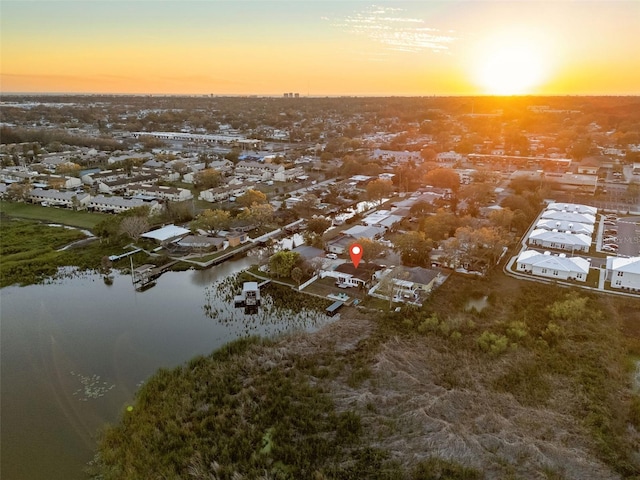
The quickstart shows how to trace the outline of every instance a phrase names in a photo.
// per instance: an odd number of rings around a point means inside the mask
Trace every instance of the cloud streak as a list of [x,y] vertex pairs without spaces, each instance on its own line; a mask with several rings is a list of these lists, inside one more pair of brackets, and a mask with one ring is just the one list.
[[356,12],[352,15],[336,19],[325,18],[330,21],[332,26],[354,34],[365,36],[378,43],[386,46],[389,50],[418,53],[424,51],[445,52],[449,49],[449,45],[456,40],[451,31],[444,33],[437,29],[426,26],[424,20],[420,18],[414,18],[404,15],[405,10],[399,8],[383,7],[374,5],[360,12]]

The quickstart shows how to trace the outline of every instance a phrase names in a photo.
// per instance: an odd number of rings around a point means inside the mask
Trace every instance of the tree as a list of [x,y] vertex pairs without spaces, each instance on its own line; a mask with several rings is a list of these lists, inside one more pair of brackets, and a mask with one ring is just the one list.
[[298,202],[293,206],[293,210],[301,217],[307,217],[313,214],[316,210],[319,200],[317,196],[311,193],[307,193],[301,197],[299,202]]
[[188,173],[189,169],[189,168],[185,162],[181,161],[175,161],[172,166],[173,170],[181,175]]
[[423,219],[420,224],[420,230],[425,233],[427,237],[432,239],[435,241],[440,241],[453,235],[458,227],[462,225],[462,220],[456,215],[454,213],[439,209],[435,215],[428,216]]
[[230,220],[230,214],[228,211],[219,209],[206,209],[191,223],[191,228],[195,230],[200,229],[204,230],[210,234],[215,235],[218,231],[223,230],[229,226]]
[[321,235],[332,225],[332,221],[324,217],[313,217],[307,221],[307,230],[317,235]]
[[460,197],[467,201],[467,203],[472,204],[486,204],[490,200],[492,193],[493,189],[490,185],[482,183],[475,183],[473,184],[464,186],[460,193]]
[[394,241],[396,249],[400,254],[403,263],[409,265],[427,267],[429,264],[429,254],[433,247],[433,242],[424,232],[416,231],[411,231],[399,236]]
[[301,281],[303,277],[303,273],[302,269],[298,267],[294,267],[291,271],[291,277],[298,285],[299,288]]
[[236,202],[240,205],[244,207],[250,207],[254,204],[261,204],[266,203],[267,199],[265,194],[258,190],[250,189],[241,196],[237,197]]
[[434,207],[432,204],[425,201],[419,201],[411,206],[410,211],[410,215],[421,218],[434,211]]
[[291,276],[292,269],[297,265],[300,260],[300,255],[296,252],[282,250],[276,253],[269,259],[269,268],[271,273],[278,278]]
[[506,231],[510,231],[514,220],[514,213],[511,209],[507,208],[503,208],[501,209],[492,211],[489,215],[489,219],[495,226],[500,227],[506,230]]
[[454,170],[447,168],[438,168],[431,170],[425,175],[424,180],[428,186],[429,185],[440,188],[448,188],[455,192],[458,190],[460,183],[459,175]]
[[460,263],[475,268],[485,269],[496,263],[509,241],[502,229],[493,227],[483,227],[479,228],[461,227],[456,230],[455,237],[456,242],[451,242],[450,247],[457,249],[457,257]]
[[360,238],[350,244],[348,251],[350,251],[352,245],[358,243],[362,248],[362,260],[366,263],[368,263],[379,257],[381,254],[387,250],[387,247],[381,243],[377,241],[366,238]]
[[180,223],[189,221],[194,218],[193,205],[191,201],[187,201],[177,202],[167,200],[165,203],[165,210],[168,220],[175,223],[176,222]]
[[120,223],[119,230],[121,234],[125,234],[129,236],[133,241],[138,241],[141,235],[149,230],[149,223],[147,218],[142,216],[129,216],[122,219]]
[[393,191],[393,185],[391,180],[383,179],[377,179],[372,181],[367,185],[366,190],[368,199],[376,201],[381,204],[383,198],[389,196]]
[[56,168],[56,173],[60,175],[75,175],[81,170],[81,166],[75,163],[71,162],[65,162],[60,164]]
[[420,154],[422,158],[425,162],[431,162],[435,161],[437,156],[437,152],[432,148],[428,147],[424,147],[420,152]]
[[254,222],[259,227],[272,222],[274,214],[274,209],[272,205],[268,203],[260,204],[255,203],[249,208],[250,217],[249,215],[250,220]]
[[29,199],[29,195],[33,187],[28,183],[13,183],[8,186],[7,191],[7,198],[14,201],[26,201]]
[[194,175],[194,183],[197,188],[206,189],[214,188],[220,185],[222,180],[222,176],[220,172],[215,169],[211,168],[207,168],[202,170]]

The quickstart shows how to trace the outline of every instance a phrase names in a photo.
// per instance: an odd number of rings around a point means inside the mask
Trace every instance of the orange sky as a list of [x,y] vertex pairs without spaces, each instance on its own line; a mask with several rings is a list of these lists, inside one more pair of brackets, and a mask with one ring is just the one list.
[[1,92],[135,93],[178,94],[239,94],[280,95],[284,92],[319,95],[606,94],[640,94],[640,3],[636,1],[547,1],[492,2],[479,0],[463,2],[397,1],[372,4],[362,1],[163,1],[145,0],[1,1]]

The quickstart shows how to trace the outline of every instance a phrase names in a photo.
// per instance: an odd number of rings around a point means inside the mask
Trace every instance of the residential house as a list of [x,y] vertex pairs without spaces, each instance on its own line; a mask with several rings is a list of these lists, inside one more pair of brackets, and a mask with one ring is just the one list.
[[347,229],[342,232],[344,235],[352,237],[353,241],[360,238],[365,238],[369,240],[377,240],[384,234],[385,230],[383,227],[375,226],[355,225]]
[[200,235],[188,235],[173,243],[177,248],[182,250],[204,252],[219,251],[223,249],[225,244],[225,240],[218,237],[211,237]]
[[585,282],[589,272],[590,265],[589,261],[581,257],[568,257],[564,254],[557,255],[551,255],[550,252],[541,253],[534,250],[524,250],[518,257],[516,263],[518,271],[529,273],[533,275],[561,280],[575,280]]
[[128,177],[126,176],[118,178],[114,180],[100,180],[96,181],[98,187],[98,191],[102,193],[108,194],[123,193],[127,191],[128,185],[138,183],[152,183],[157,181],[157,177],[153,175],[136,175],[138,176]]
[[231,184],[213,188],[201,192],[198,199],[214,203],[229,200],[234,197],[240,196],[247,192],[249,189],[254,188],[254,184],[249,184],[243,183],[238,185],[231,185]]
[[394,225],[402,220],[402,217],[394,214],[388,210],[379,210],[368,215],[362,219],[362,223],[369,227],[373,226],[381,228],[385,231],[392,227]]
[[285,169],[283,165],[272,164],[252,161],[241,161],[236,164],[235,172],[235,176],[249,179],[256,181],[272,180],[276,174],[283,174]]
[[247,233],[239,231],[233,231],[226,234],[226,238],[229,243],[229,247],[233,248],[246,242],[249,240]]
[[293,168],[281,170],[276,171],[273,175],[273,180],[282,182],[289,181],[293,181],[299,177],[304,176],[304,169],[299,166]]
[[191,191],[186,189],[174,187],[154,185],[139,183],[141,184],[131,184],[127,185],[126,190],[129,195],[138,195],[146,197],[151,197],[160,200],[167,200],[177,202],[189,200],[193,198],[193,195]]
[[78,188],[82,186],[82,182],[79,178],[61,175],[49,174],[40,174],[42,175],[37,175],[31,178],[32,183],[42,185],[53,188],[70,190]]
[[336,279],[336,285],[346,287],[364,287],[369,285],[373,278],[375,272],[381,270],[381,266],[373,264],[360,264],[358,268],[355,268],[353,264],[349,262],[338,265],[332,270],[321,270],[319,274],[320,278],[331,277]]
[[353,236],[347,235],[341,235],[327,242],[327,250],[332,253],[339,254],[343,254],[353,242],[357,241]]
[[573,223],[571,222],[548,219],[540,219],[535,226],[536,229],[544,229],[550,231],[556,230],[568,232],[576,234],[577,233],[583,234],[592,237],[594,230],[594,225],[578,223],[578,222]]
[[541,215],[540,218],[543,219],[555,220],[556,221],[574,223],[581,223],[587,225],[594,225],[596,220],[594,215],[587,213],[577,213],[569,211],[559,211],[546,209]]
[[588,252],[591,245],[591,237],[583,234],[576,234],[568,232],[558,231],[554,230],[550,231],[540,228],[532,230],[528,238],[528,243],[532,246],[537,246],[545,248],[559,249],[563,250]]
[[597,175],[599,169],[601,165],[601,160],[597,157],[586,157],[578,164],[577,171],[578,174]]
[[634,291],[640,291],[640,257],[623,258],[621,257],[608,257],[606,264],[608,279],[610,280],[612,288],[621,289],[626,289]]
[[555,202],[547,205],[546,210],[549,211],[560,211],[577,213],[582,214],[587,214],[595,216],[599,210],[595,207],[581,204],[573,204],[559,203]]
[[148,202],[141,199],[127,199],[117,196],[110,196],[98,195],[91,198],[87,207],[89,210],[110,213],[119,213],[136,208],[144,206],[149,206],[152,212],[158,209],[159,205],[156,201]]
[[29,191],[29,198],[32,203],[46,203],[52,206],[60,206],[77,209],[86,209],[91,199],[90,195],[86,193],[79,193],[64,191],[59,191],[54,189],[48,190],[37,188]]

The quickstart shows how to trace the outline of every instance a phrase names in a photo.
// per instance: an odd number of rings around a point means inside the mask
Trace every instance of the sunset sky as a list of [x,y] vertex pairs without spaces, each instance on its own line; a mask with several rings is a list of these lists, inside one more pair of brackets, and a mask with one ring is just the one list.
[[445,1],[316,1],[222,0],[180,1],[132,0],[22,1],[3,0],[0,4],[1,50],[1,92],[23,92],[281,95],[285,92],[298,92],[302,95],[467,95],[490,94],[617,95],[640,94],[640,1],[626,1]]

